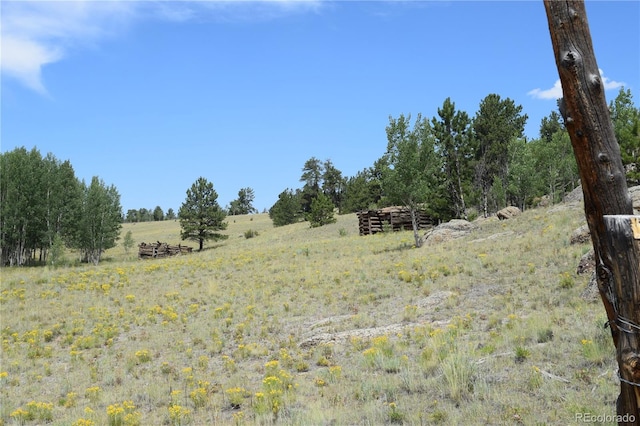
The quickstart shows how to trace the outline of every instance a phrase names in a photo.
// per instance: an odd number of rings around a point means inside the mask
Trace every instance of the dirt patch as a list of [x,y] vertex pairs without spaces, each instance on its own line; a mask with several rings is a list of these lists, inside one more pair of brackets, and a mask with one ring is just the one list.
[[[310,348],[321,344],[338,343],[342,343],[353,338],[368,339],[388,334],[395,334],[403,332],[404,330],[418,326],[424,326],[426,322],[407,322],[405,323],[396,323],[383,326],[348,330],[334,333],[324,332],[320,332],[302,340],[298,345],[302,348]],[[449,291],[439,291],[417,302],[416,306],[429,312],[455,294]],[[320,329],[351,318],[351,315],[343,315],[325,318],[305,325],[308,329],[313,330]],[[450,321],[435,321],[427,323],[436,328],[445,326]]]

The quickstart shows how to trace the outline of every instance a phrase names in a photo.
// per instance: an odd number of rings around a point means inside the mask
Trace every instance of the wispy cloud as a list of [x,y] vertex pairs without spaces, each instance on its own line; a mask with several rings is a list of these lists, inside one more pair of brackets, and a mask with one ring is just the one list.
[[171,1],[156,0],[138,1],[116,0],[30,1],[3,1],[0,27],[1,47],[0,69],[3,75],[14,78],[25,86],[43,95],[48,95],[42,74],[43,67],[61,60],[78,48],[97,45],[106,38],[120,35],[137,20],[154,19],[165,21],[184,22],[196,19],[217,20],[246,19],[271,19],[288,14],[317,10],[321,6],[322,0],[264,0],[251,2],[242,0],[224,1],[211,0],[189,1]]
[[88,1],[79,0],[70,2],[49,1],[33,2],[26,1],[14,2],[3,2],[1,19],[2,55],[0,64],[2,73],[16,79],[29,88],[42,94],[47,94],[42,78],[42,68],[46,65],[63,59],[70,50],[82,45],[90,45],[108,36],[116,34],[132,17],[133,3]]
[[[560,99],[563,95],[561,83],[559,79],[557,79],[552,88],[542,90],[544,89],[537,88],[530,91],[527,94],[532,97],[537,99],[552,100]],[[600,76],[604,84],[604,89],[609,90],[616,89],[626,85],[625,83],[612,80],[605,76],[603,70],[599,69]]]
[[561,98],[563,94],[560,80],[558,79],[551,88],[544,90],[537,88],[532,90],[527,93],[531,97],[539,99],[553,99],[553,100]]

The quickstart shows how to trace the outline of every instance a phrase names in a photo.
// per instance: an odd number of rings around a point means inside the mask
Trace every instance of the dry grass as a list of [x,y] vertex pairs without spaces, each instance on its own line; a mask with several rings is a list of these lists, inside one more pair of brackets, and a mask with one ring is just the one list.
[[[3,269],[0,302],[2,353],[0,372],[0,424],[108,425],[187,424],[571,424],[577,413],[613,414],[617,389],[613,348],[602,326],[605,314],[599,302],[584,302],[579,296],[587,280],[572,274],[585,247],[568,245],[570,232],[584,222],[579,206],[558,211],[532,210],[511,221],[485,220],[468,237],[431,247],[411,248],[411,232],[358,237],[356,215],[340,216],[337,223],[312,230],[304,223],[273,229],[267,215],[229,217],[228,240],[207,246],[201,253],[160,260],[139,261],[120,246],[109,251],[99,267]],[[122,234],[131,229],[135,241],[180,243],[178,222],[126,224]],[[259,232],[253,239],[243,237],[249,229]]]

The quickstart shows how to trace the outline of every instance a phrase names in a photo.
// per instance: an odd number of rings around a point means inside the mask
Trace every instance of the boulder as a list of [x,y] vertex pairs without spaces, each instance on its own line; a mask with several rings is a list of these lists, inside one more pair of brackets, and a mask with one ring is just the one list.
[[586,288],[581,292],[581,298],[589,302],[594,302],[600,299],[599,295],[600,295],[598,287],[597,280],[595,272],[593,272],[591,276],[590,280]]
[[629,193],[632,200],[632,202],[634,209],[634,214],[640,214],[640,186],[635,186],[630,188],[629,189]]
[[521,210],[517,207],[513,206],[509,206],[497,212],[497,217],[501,220],[505,220],[513,218],[521,214]]
[[586,273],[591,273],[595,271],[595,259],[594,250],[592,249],[582,256],[579,262],[576,272],[579,276]]
[[578,186],[564,197],[563,202],[568,203],[578,202],[582,202],[583,200],[583,194],[582,187]]
[[[640,214],[640,186],[633,186],[628,189],[632,202],[634,209],[634,214]],[[564,202],[568,203],[578,201],[583,202],[583,195],[582,188],[583,187],[579,186],[570,193],[564,198]]]
[[455,219],[445,223],[441,224],[429,231],[424,236],[425,245],[437,244],[468,235],[475,227],[475,225],[468,221],[459,219]]
[[591,241],[590,232],[588,226],[586,224],[573,231],[570,238],[570,244],[583,244]]

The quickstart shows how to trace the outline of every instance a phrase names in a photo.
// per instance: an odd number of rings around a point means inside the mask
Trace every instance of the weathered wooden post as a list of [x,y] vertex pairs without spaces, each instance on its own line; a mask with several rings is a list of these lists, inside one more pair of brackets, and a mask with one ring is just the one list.
[[616,347],[621,389],[617,404],[618,424],[640,424],[640,216],[632,216],[633,208],[627,187],[618,144],[615,137],[594,52],[583,1],[555,0],[544,0],[553,49],[563,91],[560,107],[571,141],[579,169],[583,191],[585,212],[594,248],[599,291],[607,314],[613,340]]

